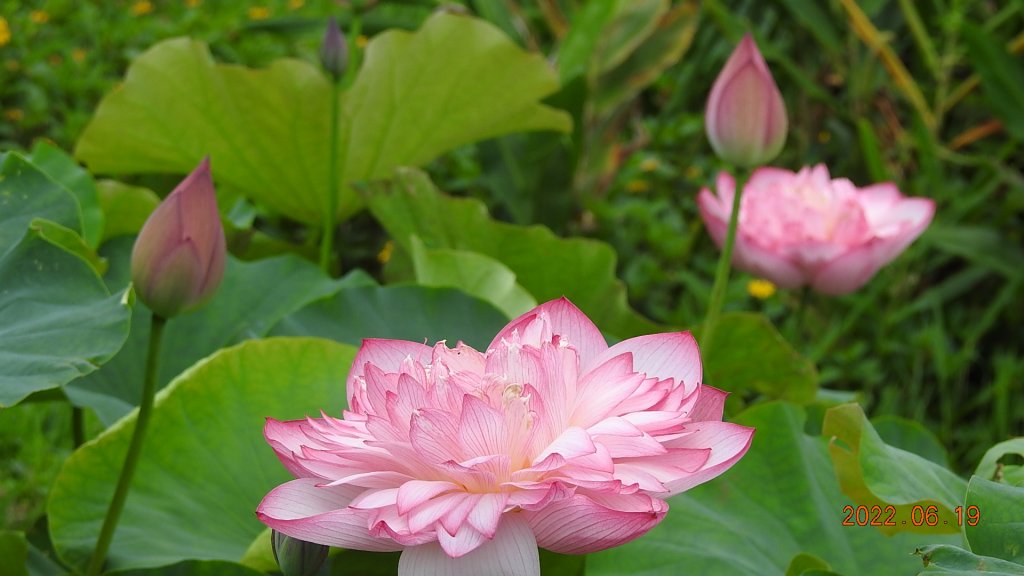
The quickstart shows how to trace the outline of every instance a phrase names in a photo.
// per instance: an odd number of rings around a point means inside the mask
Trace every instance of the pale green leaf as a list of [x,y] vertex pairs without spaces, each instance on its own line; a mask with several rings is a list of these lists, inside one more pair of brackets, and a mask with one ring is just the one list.
[[[265,418],[295,419],[325,411],[338,415],[345,405],[343,383],[356,349],[319,339],[272,339],[250,341],[217,353],[187,370],[158,395],[144,448],[129,495],[108,556],[111,570],[162,566],[188,559],[238,562],[265,529],[253,513],[265,493],[291,478],[261,434]],[[135,414],[122,420],[72,454],[56,479],[48,503],[51,536],[61,558],[79,567],[92,552],[135,422]]]
[[460,250],[428,250],[418,238],[413,237],[412,246],[412,258],[417,282],[425,286],[452,287],[489,302],[501,310],[510,319],[515,318],[535,307],[537,303],[530,294],[517,283],[515,273],[498,261],[478,253]]
[[[188,172],[209,153],[214,177],[270,208],[307,223],[321,223],[328,195],[331,83],[315,65],[297,60],[278,60],[262,71],[215,63],[204,43],[177,38],[156,45],[133,62],[122,86],[106,96],[80,140],[76,153],[95,173]],[[558,89],[557,77],[541,56],[522,51],[494,26],[473,18],[440,13],[428,19],[417,33],[393,30],[375,36],[366,48],[364,63],[352,87],[341,95],[339,216],[353,215],[363,204],[346,183],[389,175],[397,165],[421,165],[457,146],[511,132],[531,130],[569,130],[569,116],[537,102]]]
[[[891,525],[877,526],[878,530],[887,534],[906,531],[935,534],[959,533],[960,529],[954,509],[962,504],[967,483],[948,469],[915,454],[885,444],[871,425],[858,404],[847,404],[832,408],[827,412],[823,426],[823,434],[831,438],[829,452],[844,492],[862,506],[894,507],[895,515],[885,514],[885,518],[892,521]],[[936,513],[930,521],[925,515],[930,508]]]

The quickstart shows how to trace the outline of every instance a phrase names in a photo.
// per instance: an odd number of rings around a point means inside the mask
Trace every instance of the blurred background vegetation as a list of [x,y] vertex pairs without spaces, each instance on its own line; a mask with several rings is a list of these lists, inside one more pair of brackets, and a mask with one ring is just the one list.
[[[28,149],[41,138],[70,151],[102,96],[118,84],[132,58],[164,38],[186,35],[207,41],[217,60],[259,67],[281,56],[314,61],[327,16],[336,15],[344,26],[355,9],[362,14],[362,33],[369,37],[391,27],[414,29],[436,9],[465,12],[490,20],[524,47],[561,61],[563,89],[547,101],[573,113],[575,133],[514,135],[462,148],[428,167],[441,190],[483,199],[496,217],[519,224],[544,224],[559,234],[594,237],[614,245],[632,306],[659,323],[688,327],[703,318],[717,253],[699,218],[694,200],[699,189],[712,183],[719,166],[703,135],[703,102],[722,63],[745,31],[753,32],[784,94],[790,116],[790,138],[777,166],[793,169],[820,162],[859,185],[893,180],[905,194],[933,198],[939,209],[926,235],[859,292],[839,299],[778,290],[743,273],[733,276],[728,308],[763,310],[790,341],[817,363],[823,388],[855,393],[873,416],[900,415],[924,423],[950,451],[954,470],[969,471],[990,444],[1024,432],[1024,244],[1021,227],[1024,210],[1024,0],[805,0],[669,2],[617,2],[479,0],[465,2],[280,0],[245,4],[213,0],[77,2],[0,0],[0,149]],[[5,527],[24,528],[40,516],[45,488],[70,450],[66,408],[30,403],[0,416],[0,507],[6,510]],[[379,226],[365,212],[346,223],[346,265],[380,273],[392,250]],[[287,237],[290,223],[263,213],[269,227]],[[595,4],[618,5],[620,20],[610,21]],[[653,25],[630,28],[628,16]]]

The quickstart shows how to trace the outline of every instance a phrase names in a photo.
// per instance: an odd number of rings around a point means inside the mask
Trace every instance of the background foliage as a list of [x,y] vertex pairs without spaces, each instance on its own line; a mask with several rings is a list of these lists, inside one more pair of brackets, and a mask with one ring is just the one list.
[[[1024,249],[1023,226],[1024,2],[796,0],[675,2],[652,0],[497,2],[465,0],[443,10],[477,15],[494,26],[474,29],[530,74],[525,91],[475,72],[475,93],[446,59],[422,62],[397,53],[386,63],[368,61],[350,96],[364,98],[389,66],[433,66],[432,77],[451,76],[444,92],[465,97],[461,117],[439,104],[409,113],[392,139],[381,135],[378,156],[344,181],[396,176],[343,191],[339,278],[324,277],[314,265],[320,179],[300,198],[287,171],[270,187],[229,167],[217,190],[233,256],[221,292],[206,309],[169,326],[161,385],[172,383],[160,405],[169,428],[183,425],[168,407],[202,401],[186,395],[199,373],[228,368],[259,345],[288,357],[291,339],[245,343],[266,336],[315,336],[355,346],[365,336],[463,340],[481,347],[509,317],[553,296],[570,295],[613,340],[672,327],[696,328],[707,304],[717,254],[697,215],[695,197],[720,168],[703,136],[703,101],[720,66],[743,33],[751,30],[775,74],[790,111],[790,139],[776,165],[792,169],[819,162],[860,185],[892,179],[904,193],[932,198],[939,205],[934,223],[921,239],[859,292],[840,298],[770,290],[737,273],[729,289],[729,343],[704,360],[708,381],[734,391],[728,412],[763,429],[749,455],[721,481],[680,496],[665,524],[634,545],[587,559],[586,573],[619,573],[625,558],[648,558],[638,574],[677,574],[677,555],[729,573],[756,573],[764,565],[789,575],[824,569],[853,575],[877,570],[842,551],[883,547],[879,565],[922,566],[908,554],[921,545],[927,573],[962,569],[984,557],[992,568],[1021,574],[1014,503],[1021,501],[1023,450],[1017,443],[988,447],[1024,433]],[[347,28],[360,13],[360,48],[389,29],[416,30],[439,8],[433,1],[268,1],[249,5],[208,0],[99,2],[0,0],[0,151],[0,191],[30,192],[35,203],[0,204],[0,280],[12,292],[0,295],[0,357],[24,343],[36,316],[11,312],[19,293],[46,286],[40,301],[76,299],[77,314],[106,319],[91,340],[65,329],[67,357],[0,371],[1,405],[30,400],[0,413],[1,557],[27,557],[37,574],[54,573],[54,557],[75,564],[89,548],[84,539],[97,517],[67,489],[84,469],[117,465],[113,452],[136,398],[150,313],[138,302],[128,315],[126,256],[143,219],[202,150],[169,137],[133,147],[146,162],[131,163],[115,147],[125,120],[86,127],[106,93],[108,108],[135,95],[125,74],[133,60],[188,76],[169,51],[186,47],[239,80],[282,75],[320,86],[315,56],[326,16],[336,14]],[[838,527],[843,504],[876,502],[905,506],[935,501],[947,519],[957,505],[975,503],[992,513],[992,524],[957,535],[907,534],[884,540],[869,527]],[[202,561],[160,573],[252,573],[272,567],[252,517],[215,535]],[[487,88],[516,100],[535,120],[482,126],[472,104],[494,96]],[[297,90],[276,78],[283,99],[259,98],[252,111],[297,108],[287,103],[314,95],[304,126],[315,131],[325,92]],[[269,148],[263,159],[302,173],[291,153],[304,148],[319,168],[321,141],[290,147],[256,129]],[[67,398],[85,411],[87,439],[114,428],[75,456],[57,481],[58,470],[72,450]],[[199,555],[132,556],[132,539],[121,534],[118,567],[140,569]],[[804,469],[805,500],[788,488],[753,480],[774,474],[783,461]],[[210,140],[239,132],[188,110],[176,117]],[[677,538],[708,524],[727,527],[703,549],[679,550]],[[762,522],[746,539],[760,544],[740,554],[727,541],[752,527],[751,509]],[[297,415],[327,407],[325,396],[285,405]],[[561,573],[584,570],[582,562],[544,556]],[[60,282],[31,267],[39,260],[60,263]],[[257,394],[251,406],[222,408],[238,418],[272,400]],[[825,537],[800,531],[833,513]],[[410,139],[431,143],[417,155],[397,145]],[[278,468],[242,492],[264,492]],[[150,101],[171,88],[146,81]],[[156,42],[189,35],[195,43],[178,40],[146,53]],[[77,148],[92,176],[67,155]],[[335,561],[334,574],[359,562]],[[871,420],[847,404],[859,400]],[[737,495],[760,490],[753,504]],[[438,128],[430,118],[458,118]],[[424,170],[390,169],[411,162]],[[43,513],[53,486],[50,518]]]

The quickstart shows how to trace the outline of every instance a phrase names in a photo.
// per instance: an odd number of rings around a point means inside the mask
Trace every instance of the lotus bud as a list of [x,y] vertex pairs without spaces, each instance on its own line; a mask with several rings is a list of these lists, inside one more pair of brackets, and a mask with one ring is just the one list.
[[336,83],[344,76],[348,63],[348,52],[346,39],[340,30],[336,19],[331,16],[323,40],[320,51],[321,66],[327,71]]
[[272,547],[275,558],[284,576],[311,576],[316,574],[328,555],[329,547],[296,539],[274,530],[272,534]]
[[751,167],[765,164],[777,156],[785,143],[788,125],[786,110],[781,94],[768,68],[751,35],[747,34],[734,51],[714,83],[707,102],[705,124],[708,137],[713,149],[720,158],[738,166]]
[[226,242],[218,211],[208,157],[189,176],[184,179],[150,215],[139,234],[134,246],[131,259],[132,279],[138,296],[155,314],[168,318],[198,308],[214,294],[223,276],[226,254]]

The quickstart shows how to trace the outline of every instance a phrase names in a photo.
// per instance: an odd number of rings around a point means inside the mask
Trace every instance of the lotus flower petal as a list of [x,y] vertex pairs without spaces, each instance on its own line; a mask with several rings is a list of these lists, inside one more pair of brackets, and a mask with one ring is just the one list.
[[472,574],[502,576],[540,576],[540,570],[536,539],[526,521],[514,515],[508,515],[495,537],[472,552],[457,558],[450,557],[436,542],[406,549],[401,556],[399,564],[399,576],[458,576]]

